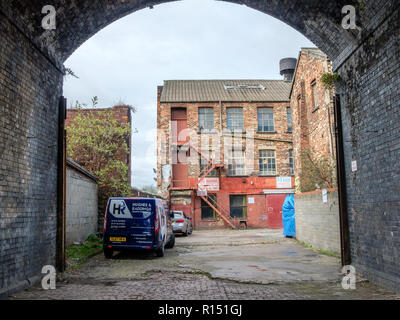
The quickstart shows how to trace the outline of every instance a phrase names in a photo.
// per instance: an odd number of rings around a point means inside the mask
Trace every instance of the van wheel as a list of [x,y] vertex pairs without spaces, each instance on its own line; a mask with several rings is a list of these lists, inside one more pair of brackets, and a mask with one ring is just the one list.
[[175,236],[176,235],[172,234],[169,241],[166,246],[166,248],[170,249],[174,247],[175,243]]
[[160,246],[161,247],[157,249],[156,252],[157,257],[164,257],[165,250],[165,246],[164,243]]
[[104,251],[104,255],[106,259],[111,259],[113,255],[113,250],[109,248],[104,248],[103,251]]

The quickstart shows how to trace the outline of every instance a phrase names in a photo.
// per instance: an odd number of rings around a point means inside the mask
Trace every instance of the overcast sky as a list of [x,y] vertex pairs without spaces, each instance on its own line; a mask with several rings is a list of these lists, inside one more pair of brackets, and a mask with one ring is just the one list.
[[65,63],[66,67],[71,68],[79,78],[67,77],[64,86],[64,94],[71,105],[77,101],[90,104],[91,97],[99,96],[99,107],[110,107],[121,101],[136,107],[137,112],[133,117],[133,127],[138,129],[138,133],[133,133],[132,146],[132,185],[139,187],[153,184],[153,170],[156,166],[156,87],[163,84],[163,80],[178,79],[282,79],[279,73],[279,59],[286,57],[297,57],[301,47],[315,47],[312,43],[295,30],[278,20],[242,5],[210,0],[185,0],[155,6],[151,9],[140,10],[108,26],[83,44]]

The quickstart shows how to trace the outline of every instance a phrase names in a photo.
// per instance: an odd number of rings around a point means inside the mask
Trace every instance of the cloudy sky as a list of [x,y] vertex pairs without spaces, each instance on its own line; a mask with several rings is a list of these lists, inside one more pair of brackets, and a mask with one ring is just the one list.
[[156,87],[163,84],[163,80],[178,79],[282,79],[279,73],[279,59],[286,57],[297,57],[301,47],[315,47],[312,43],[295,30],[278,20],[242,5],[210,0],[185,0],[156,6],[152,9],[140,10],[108,26],[83,44],[64,64],[80,78],[67,77],[64,86],[64,94],[71,105],[77,101],[90,104],[91,97],[99,96],[99,107],[110,107],[121,101],[136,107],[138,112],[133,116],[133,127],[139,131],[133,134],[132,167],[132,185],[139,187],[151,185],[154,177],[153,170],[156,166]]

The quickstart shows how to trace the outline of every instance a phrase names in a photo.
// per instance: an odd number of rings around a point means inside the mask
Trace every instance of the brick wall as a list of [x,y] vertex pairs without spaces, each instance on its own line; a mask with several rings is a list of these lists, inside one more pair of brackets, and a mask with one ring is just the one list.
[[77,242],[82,242],[86,240],[89,235],[97,233],[98,227],[98,186],[96,181],[82,173],[67,165],[66,176],[66,241],[67,245]]
[[57,163],[58,113],[58,104],[62,91],[63,74],[47,59],[6,19],[0,14],[0,215],[0,296],[30,284],[28,280],[37,279],[44,265],[55,265],[56,247]]
[[[395,11],[388,6],[374,12],[370,22],[376,29],[340,68],[339,73],[342,80],[338,89],[341,95],[347,195],[350,232],[350,243],[352,263],[359,272],[363,272],[371,280],[395,289],[400,292],[400,151],[400,54],[400,18],[399,5]],[[357,161],[357,171],[352,172],[351,165],[352,161]]]
[[[259,169],[259,150],[267,149],[275,151],[276,159],[277,176],[290,176],[289,153],[292,147],[291,133],[288,133],[287,116],[287,107],[289,107],[289,102],[273,102],[251,103],[247,102],[225,103],[212,103],[158,103],[158,162],[157,167],[159,188],[163,185],[162,172],[162,166],[171,164],[171,158],[169,140],[170,131],[171,107],[183,107],[187,109],[187,128],[192,129],[193,135],[189,138],[192,143],[198,141],[199,149],[202,150],[202,141],[210,141],[209,145],[214,146],[213,141],[215,141],[217,147],[212,149],[220,150],[220,158],[213,161],[216,163],[224,163],[225,167],[222,171],[222,176],[227,177],[227,158],[224,157],[224,141],[232,141],[220,135],[221,130],[226,129],[226,108],[233,107],[243,107],[244,125],[245,130],[254,130],[254,146],[252,146],[243,141],[243,146],[250,156],[251,147],[254,154],[254,162],[248,164],[254,168],[247,174],[250,176],[260,176]],[[274,107],[274,117],[275,133],[257,133],[257,107]],[[215,133],[205,134],[199,135],[198,120],[198,107],[214,107],[214,123]],[[188,178],[195,178],[199,176],[200,172],[200,156],[195,152],[191,152],[188,167]],[[165,144],[161,146],[161,137],[164,137]],[[161,155],[161,149],[165,151],[165,155]],[[209,140],[201,140],[205,138]]]
[[340,256],[340,229],[338,209],[338,191],[334,189],[330,189],[327,193],[327,202],[324,204],[322,197],[322,191],[317,191],[305,193],[299,193],[295,195],[295,212],[296,234],[297,239],[308,244],[317,249],[329,251],[334,253]]
[[[302,166],[301,155],[308,150],[311,150],[315,160],[327,159],[332,166],[336,164],[335,152],[334,109],[333,100],[333,90],[326,89],[321,81],[321,77],[324,73],[331,72],[331,64],[326,55],[318,49],[310,48],[302,48],[300,52],[292,88],[290,104],[293,118],[293,144],[295,167],[295,173],[296,189],[300,192],[307,191],[308,181],[301,181]],[[336,176],[334,171],[332,184],[328,186],[334,188]],[[315,86],[315,98],[313,92],[313,83]]]

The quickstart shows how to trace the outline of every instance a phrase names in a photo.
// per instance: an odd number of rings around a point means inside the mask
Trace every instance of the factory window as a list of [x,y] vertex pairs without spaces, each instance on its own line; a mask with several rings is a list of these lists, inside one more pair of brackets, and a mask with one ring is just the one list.
[[311,86],[312,92],[312,96],[313,112],[317,110],[319,106],[318,104],[317,93],[316,84],[316,80],[314,80],[313,82],[312,80]]
[[260,150],[259,153],[259,158],[260,174],[263,175],[276,175],[276,168],[275,151],[271,150]]
[[230,215],[232,218],[245,219],[247,216],[246,200],[246,196],[244,195],[231,195],[230,198]]
[[294,175],[294,163],[293,154],[293,150],[289,150],[289,158],[290,174],[293,175]]
[[214,109],[210,107],[201,107],[198,109],[199,117],[199,130],[200,132],[209,131],[214,129]]
[[232,131],[237,130],[244,130],[243,108],[227,108],[227,128]]
[[258,108],[258,132],[274,132],[275,128],[274,127],[274,112],[273,108]]
[[238,151],[232,151],[228,152],[228,175],[231,176],[244,176],[246,175],[245,164],[245,159],[244,152],[240,150],[241,151],[236,150]]
[[[204,157],[200,156],[199,155],[200,159],[200,173],[202,174],[206,173],[206,169],[208,171],[211,167],[209,164],[209,163]],[[215,168],[206,176],[217,176],[217,171]],[[208,155],[202,152],[204,154],[210,158],[211,160],[211,152],[208,153]],[[204,173],[203,171],[204,169]]]
[[[205,201],[202,198],[201,201],[201,218],[202,220],[215,219],[216,215],[216,213],[214,209]],[[217,208],[217,201],[216,194],[209,194],[207,198],[208,201],[216,208]]]
[[287,107],[287,129],[289,133],[292,133],[292,117],[291,108],[289,107]]

